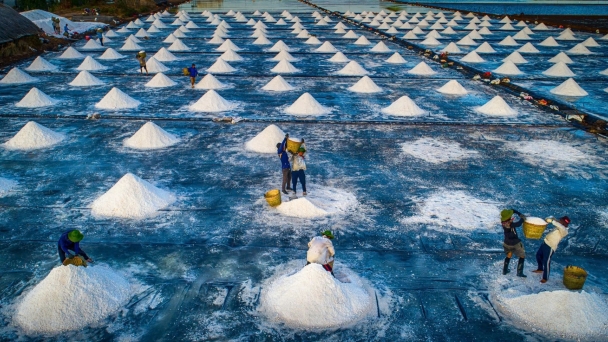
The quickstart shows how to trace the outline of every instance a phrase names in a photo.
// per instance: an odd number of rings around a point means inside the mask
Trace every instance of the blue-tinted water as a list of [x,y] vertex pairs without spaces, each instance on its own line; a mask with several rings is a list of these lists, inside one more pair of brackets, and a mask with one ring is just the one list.
[[557,15],[580,16],[604,16],[608,15],[608,3],[600,1],[585,1],[577,3],[561,3],[549,2],[540,4],[527,2],[506,3],[498,2],[462,2],[426,1],[423,3],[429,5],[455,9],[463,11],[469,11],[493,14],[498,15],[517,15],[521,14],[530,15]]

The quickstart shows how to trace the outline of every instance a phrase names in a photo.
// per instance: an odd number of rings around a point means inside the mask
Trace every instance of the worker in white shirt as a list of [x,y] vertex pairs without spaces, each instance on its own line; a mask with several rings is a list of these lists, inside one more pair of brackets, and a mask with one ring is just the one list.
[[548,223],[552,223],[556,229],[547,234],[543,242],[536,253],[536,257],[538,265],[538,269],[532,272],[536,273],[543,273],[540,283],[546,283],[549,278],[551,258],[556,250],[559,243],[568,233],[568,229],[567,228],[571,221],[566,215],[558,220],[552,217],[549,217],[545,219]]
[[330,230],[326,230],[319,236],[314,237],[308,244],[309,249],[307,252],[307,264],[314,263],[321,264],[325,270],[329,272],[333,275],[333,270],[335,251],[331,239],[335,238]]

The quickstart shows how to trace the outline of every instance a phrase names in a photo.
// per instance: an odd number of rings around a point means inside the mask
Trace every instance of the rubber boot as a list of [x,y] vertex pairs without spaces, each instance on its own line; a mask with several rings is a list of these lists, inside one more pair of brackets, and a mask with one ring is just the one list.
[[525,259],[523,258],[519,258],[517,268],[517,276],[520,277],[527,277],[523,272],[524,267],[524,263]]
[[509,265],[511,258],[506,257],[504,261],[503,270],[503,275],[505,275],[509,273]]

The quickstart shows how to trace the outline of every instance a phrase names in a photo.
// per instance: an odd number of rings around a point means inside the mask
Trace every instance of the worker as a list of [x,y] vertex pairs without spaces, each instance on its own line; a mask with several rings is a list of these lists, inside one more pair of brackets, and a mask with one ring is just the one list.
[[324,268],[327,271],[334,275],[333,271],[335,251],[331,239],[335,238],[330,230],[326,230],[320,234],[322,236],[315,236],[308,244],[309,248],[307,252],[307,265],[313,263],[321,264]]
[[[522,277],[527,277],[523,272],[525,260],[525,249],[523,244],[517,234],[516,228],[522,226],[525,219],[525,216],[518,211],[513,209],[505,209],[501,211],[501,223],[504,235],[503,248],[506,255],[503,266],[503,275],[509,274],[509,265],[512,255],[514,254],[518,257],[517,276]],[[519,216],[519,220],[515,222],[514,221],[513,213]]]
[[536,258],[538,266],[537,270],[533,271],[535,273],[542,273],[541,283],[546,283],[548,280],[550,269],[551,258],[556,250],[559,243],[568,233],[568,229],[567,228],[571,221],[567,215],[557,220],[553,217],[546,218],[545,221],[552,224],[555,228],[554,230],[547,234],[543,242],[536,253]]
[[289,156],[286,149],[288,139],[290,134],[286,134],[284,139],[282,143],[277,143],[277,154],[281,161],[282,173],[282,191],[284,194],[288,194],[286,190],[293,190],[289,187],[290,185],[292,176],[291,173],[291,168],[289,160]]
[[98,38],[100,42],[101,46],[104,46],[103,41],[103,36],[102,32],[103,32],[101,28],[98,28],[96,32]]
[[140,66],[140,73],[143,73],[144,68],[146,71],[147,76],[148,74],[148,69],[147,71],[146,61],[145,57],[146,57],[145,51],[141,50],[136,56],[136,58],[139,62]]
[[93,261],[85,252],[85,251],[80,248],[79,243],[83,238],[85,236],[78,230],[70,230],[63,233],[58,241],[58,252],[61,263],[67,258],[71,258],[77,255],[82,256],[87,262],[92,263]]
[[69,28],[67,22],[64,27],[64,34],[65,36],[69,36],[70,32],[69,33]]
[[198,72],[194,63],[192,65],[188,70],[190,78],[191,86],[193,89],[195,86],[196,75],[197,76],[198,76]]
[[297,194],[297,184],[299,178],[303,191],[303,195],[305,196],[307,195],[306,188],[306,182],[305,175],[306,165],[304,157],[304,153],[306,152],[306,148],[301,146],[298,150],[298,152],[292,155],[291,162],[291,166],[292,188],[295,194]]

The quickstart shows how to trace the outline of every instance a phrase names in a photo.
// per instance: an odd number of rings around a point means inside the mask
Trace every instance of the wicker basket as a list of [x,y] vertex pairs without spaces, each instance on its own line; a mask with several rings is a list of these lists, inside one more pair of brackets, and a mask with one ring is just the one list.
[[65,266],[70,265],[78,266],[82,266],[86,267],[87,266],[87,262],[81,257],[80,256],[76,256],[72,258],[67,258],[63,261],[63,265]]
[[290,138],[291,139],[287,139],[287,145],[286,147],[287,151],[288,151],[295,154],[296,153],[297,153],[302,143],[301,141],[295,141]]
[[527,221],[527,219],[525,220],[523,224],[523,231],[526,238],[531,239],[540,239],[545,230],[547,225],[546,223],[542,225],[538,224],[533,224]]
[[565,287],[571,290],[577,290],[582,289],[586,280],[587,276],[587,272],[583,269],[577,266],[568,265],[564,270],[563,277],[563,283]]
[[271,207],[275,207],[281,204],[281,197],[280,192],[277,188],[272,190],[268,191],[264,196],[266,200]]

